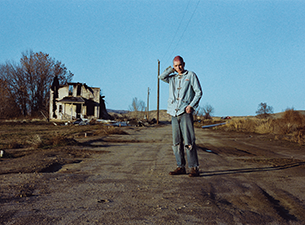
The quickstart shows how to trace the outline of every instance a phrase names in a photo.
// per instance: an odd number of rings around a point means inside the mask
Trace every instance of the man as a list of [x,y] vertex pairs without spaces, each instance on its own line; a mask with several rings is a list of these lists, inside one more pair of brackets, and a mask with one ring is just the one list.
[[196,146],[195,143],[195,136],[193,122],[193,117],[192,113],[197,106],[202,96],[202,90],[198,79],[195,73],[190,71],[185,70],[185,62],[181,56],[176,56],[173,61],[173,69],[170,65],[159,77],[162,81],[169,83],[169,95],[167,113],[172,116],[172,124],[173,150],[177,163],[177,168],[168,174],[175,175],[186,174],[185,164],[186,165],[184,153],[186,150],[188,166],[191,170],[189,176],[194,177],[199,176],[199,166]]

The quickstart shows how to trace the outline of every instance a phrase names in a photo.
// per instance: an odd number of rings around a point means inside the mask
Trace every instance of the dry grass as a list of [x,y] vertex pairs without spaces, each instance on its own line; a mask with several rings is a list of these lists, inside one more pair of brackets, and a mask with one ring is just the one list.
[[224,129],[228,131],[247,132],[259,133],[260,134],[272,133],[272,119],[268,119],[250,118],[233,118],[233,119],[229,121],[223,127]]
[[268,118],[264,119],[254,118],[238,118],[230,120],[227,124],[218,129],[223,129],[227,131],[248,132],[262,134],[274,134],[276,139],[282,139],[287,140],[292,142],[296,142],[302,145],[305,143],[305,116],[298,111],[292,109],[288,109],[283,113],[281,117],[277,118]]
[[119,127],[109,126],[104,126],[103,129],[99,129],[94,131],[92,134],[94,136],[106,135],[105,136],[112,134],[128,134],[120,128]]
[[71,125],[63,126],[60,125],[56,126],[52,123],[42,122],[43,121],[29,122],[15,122],[0,122],[0,149],[12,149],[28,147],[35,148],[50,148],[58,146],[71,145],[76,145],[79,143],[73,138],[81,137],[85,137],[88,133],[88,136],[106,136],[112,134],[126,134],[121,128],[117,127],[108,126],[101,124],[82,126]]
[[217,117],[213,117],[212,119],[204,119],[204,117],[202,116],[196,116],[198,117],[194,117],[194,126],[199,128],[203,126],[208,125],[217,124],[226,122],[228,121]]

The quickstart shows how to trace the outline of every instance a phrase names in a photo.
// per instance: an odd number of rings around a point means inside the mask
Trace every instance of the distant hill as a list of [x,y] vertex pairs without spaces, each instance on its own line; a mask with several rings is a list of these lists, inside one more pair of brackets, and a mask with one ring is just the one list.
[[[284,112],[279,112],[272,115],[276,116],[275,117],[275,118],[279,118],[283,116]],[[305,110],[294,110],[300,112],[300,114],[305,115]]]
[[[171,119],[171,117],[165,112],[167,111],[163,109],[159,111],[161,112],[160,113],[159,115],[161,122],[162,120],[166,121],[170,121]],[[131,111],[125,110],[117,110],[107,109],[108,114],[109,113],[123,114],[127,114]],[[157,118],[157,112],[156,110],[152,110],[151,109],[149,118]],[[275,118],[280,118],[285,113],[283,112],[277,112],[279,113],[270,114]],[[243,118],[247,117],[248,118],[255,117],[255,115],[251,116],[230,116],[233,118]],[[302,114],[305,115],[305,110],[295,110],[298,111]],[[218,116],[213,117],[216,118],[218,118]]]
[[117,110],[107,109],[108,114],[109,113],[112,113],[125,114],[129,112],[128,110]]
[[[135,112],[131,112],[127,110],[115,110],[107,109],[108,113],[113,116],[118,117],[116,116],[121,117],[120,116],[134,117]],[[162,109],[163,110],[159,110],[159,121],[171,121],[171,116],[168,114],[167,114],[166,110]],[[157,112],[156,110],[152,110],[150,111],[148,116],[150,120],[154,118],[157,119]],[[146,112],[142,112],[144,117],[146,118],[147,113]],[[127,115],[122,115],[125,114]],[[118,115],[119,113],[120,115]],[[115,114],[117,115],[114,115]]]

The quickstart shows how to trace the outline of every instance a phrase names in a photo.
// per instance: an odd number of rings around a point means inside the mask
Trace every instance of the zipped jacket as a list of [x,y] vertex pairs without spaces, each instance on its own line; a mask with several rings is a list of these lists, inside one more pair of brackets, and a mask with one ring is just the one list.
[[163,81],[169,84],[169,97],[168,102],[167,113],[173,116],[178,116],[185,113],[185,108],[189,105],[195,109],[198,105],[200,100],[203,94],[197,75],[193,72],[185,70],[185,72],[181,75],[174,73],[173,67],[169,67],[158,77]]

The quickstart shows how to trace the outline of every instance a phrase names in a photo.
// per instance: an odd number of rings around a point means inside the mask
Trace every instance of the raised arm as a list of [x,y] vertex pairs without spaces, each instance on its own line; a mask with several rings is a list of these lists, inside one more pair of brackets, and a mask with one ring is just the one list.
[[169,67],[168,66],[160,76],[159,74],[159,79],[160,79],[165,82],[168,83],[169,83],[169,79],[167,78],[171,75],[170,74],[174,73],[174,69],[170,66]]

